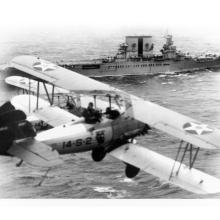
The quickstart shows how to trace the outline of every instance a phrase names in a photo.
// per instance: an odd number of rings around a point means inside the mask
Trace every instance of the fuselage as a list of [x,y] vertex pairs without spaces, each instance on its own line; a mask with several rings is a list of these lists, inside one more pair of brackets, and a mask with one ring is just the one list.
[[119,143],[125,141],[138,135],[143,132],[145,128],[145,124],[129,118],[129,119],[121,115],[118,119],[112,120],[107,118],[103,118],[101,122],[94,124],[80,123],[76,124],[72,123],[60,126],[41,132],[36,135],[35,139],[49,145],[56,150],[61,154],[74,153],[78,152],[82,152],[91,150],[95,148],[101,148],[113,147]]

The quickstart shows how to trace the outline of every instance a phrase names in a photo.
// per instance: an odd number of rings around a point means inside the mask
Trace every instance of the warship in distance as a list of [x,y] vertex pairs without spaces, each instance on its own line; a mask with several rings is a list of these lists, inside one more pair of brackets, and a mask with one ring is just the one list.
[[185,72],[189,71],[202,70],[210,68],[220,68],[220,57],[216,55],[207,54],[202,57],[193,57],[188,54],[185,54],[177,50],[176,46],[173,45],[172,35],[165,35],[166,41],[161,50],[159,54],[154,52],[154,44],[152,36],[126,36],[126,42],[121,44],[120,45],[116,56],[86,61],[82,61],[67,63],[59,63],[59,65],[66,68],[80,73],[88,76],[95,77],[105,76],[140,75],[145,75],[168,74],[179,72]]

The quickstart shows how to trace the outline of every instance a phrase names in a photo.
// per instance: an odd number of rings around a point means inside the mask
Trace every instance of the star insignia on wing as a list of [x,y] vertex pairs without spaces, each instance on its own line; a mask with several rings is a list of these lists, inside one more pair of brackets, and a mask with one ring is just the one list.
[[213,132],[213,128],[212,130],[209,126],[208,128],[208,125],[202,124],[195,122],[188,122],[183,125],[183,129],[187,132],[191,134],[200,135],[208,134]]
[[41,61],[38,61],[33,64],[33,68],[39,71],[45,72],[46,71],[55,70],[57,67],[58,66],[54,64],[49,62],[43,61],[39,60]]

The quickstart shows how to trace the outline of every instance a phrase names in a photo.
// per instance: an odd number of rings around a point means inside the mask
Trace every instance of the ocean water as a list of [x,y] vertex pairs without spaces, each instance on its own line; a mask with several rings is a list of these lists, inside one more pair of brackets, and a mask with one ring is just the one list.
[[[141,171],[138,176],[131,180],[125,177],[123,163],[107,155],[102,162],[97,163],[92,161],[89,151],[85,153],[71,154],[62,156],[65,162],[62,166],[52,169],[41,186],[37,186],[44,174],[45,170],[41,169],[34,169],[25,164],[20,167],[14,166],[19,159],[7,157],[0,157],[0,198],[135,198],[219,198],[220,194],[201,196],[186,191]],[[220,128],[220,71],[216,70],[206,70],[199,72],[169,75],[127,77],[113,77],[97,78],[99,80],[143,98],[151,101],[196,119],[213,126]],[[95,34],[93,37],[78,33],[78,35],[64,34],[55,36],[51,40],[46,34],[36,35],[35,37],[1,42],[0,63],[4,63],[9,61],[14,56],[22,54],[31,54],[39,56],[54,62],[61,60],[78,60],[92,58],[96,58],[103,55],[113,55],[116,50],[119,43],[123,42],[123,38],[127,33],[117,33],[102,37]],[[142,137],[137,138],[138,143],[150,149],[172,158],[175,158],[179,141],[159,131],[152,130],[149,134]],[[201,150],[195,163],[195,167],[205,172],[220,178],[220,151],[216,150],[213,151]],[[195,41],[195,38],[189,38],[178,36],[176,45],[194,54],[198,54],[202,51],[219,52],[220,48],[212,46],[213,44]],[[18,93],[18,91],[4,83],[4,74],[0,74],[0,104],[9,99]],[[158,45],[162,45],[163,39],[157,37]]]

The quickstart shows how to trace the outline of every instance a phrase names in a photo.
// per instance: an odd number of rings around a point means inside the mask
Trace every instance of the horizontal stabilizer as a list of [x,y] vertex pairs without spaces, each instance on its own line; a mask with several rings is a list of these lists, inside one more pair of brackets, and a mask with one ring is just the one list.
[[39,110],[34,113],[34,115],[40,119],[53,127],[59,126],[65,124],[72,122],[78,121],[79,117],[76,116],[71,113],[68,112],[58,107],[54,106],[50,106]]
[[[174,160],[159,154],[141,146],[133,144],[126,144],[110,152],[110,155],[127,163],[139,168],[144,171],[153,175],[161,179],[169,182],[186,190],[190,191],[194,193],[203,194],[207,194],[216,193],[220,192],[220,180],[216,178],[198,170],[193,168],[189,169],[186,165],[182,164],[181,167],[179,162],[176,162],[174,167]],[[177,175],[178,168],[179,171]]]
[[[38,88],[37,82],[36,80],[25,78],[27,77],[15,76],[10,76],[6,78],[5,77],[5,82],[10,85],[29,91],[29,90],[32,92],[37,93],[37,86]],[[69,93],[69,91],[61,88],[55,87],[54,92],[54,94],[64,94]],[[39,94],[46,94],[46,92],[42,84],[40,84],[39,89]],[[53,88],[52,85],[46,84],[45,85],[47,89],[49,94],[52,93]]]
[[[36,111],[37,103],[37,97],[32,95],[16,95],[18,96],[14,96],[11,100],[11,104],[17,109],[24,111],[26,115],[29,115],[35,112]],[[42,109],[46,107],[50,106],[50,103],[47,101],[41,98],[39,98],[38,101],[38,109]]]
[[39,107],[37,111],[36,109],[37,97],[32,95],[19,95],[17,96],[16,96],[11,99],[11,103],[14,105],[16,109],[19,109],[23,111],[29,116],[31,116],[35,118],[35,121],[38,117],[38,119],[43,121],[53,127],[54,127],[65,124],[71,122],[77,121],[80,118],[73,114],[58,107],[54,106],[50,106],[49,102],[46,101],[40,98],[38,99],[38,103]]
[[53,167],[62,164],[63,161],[59,158],[59,156],[58,152],[54,150],[50,147],[49,146],[37,141],[33,139],[25,139],[25,140],[15,143],[9,148],[8,153],[13,156],[15,156],[19,158],[29,164],[33,166],[42,167]]

